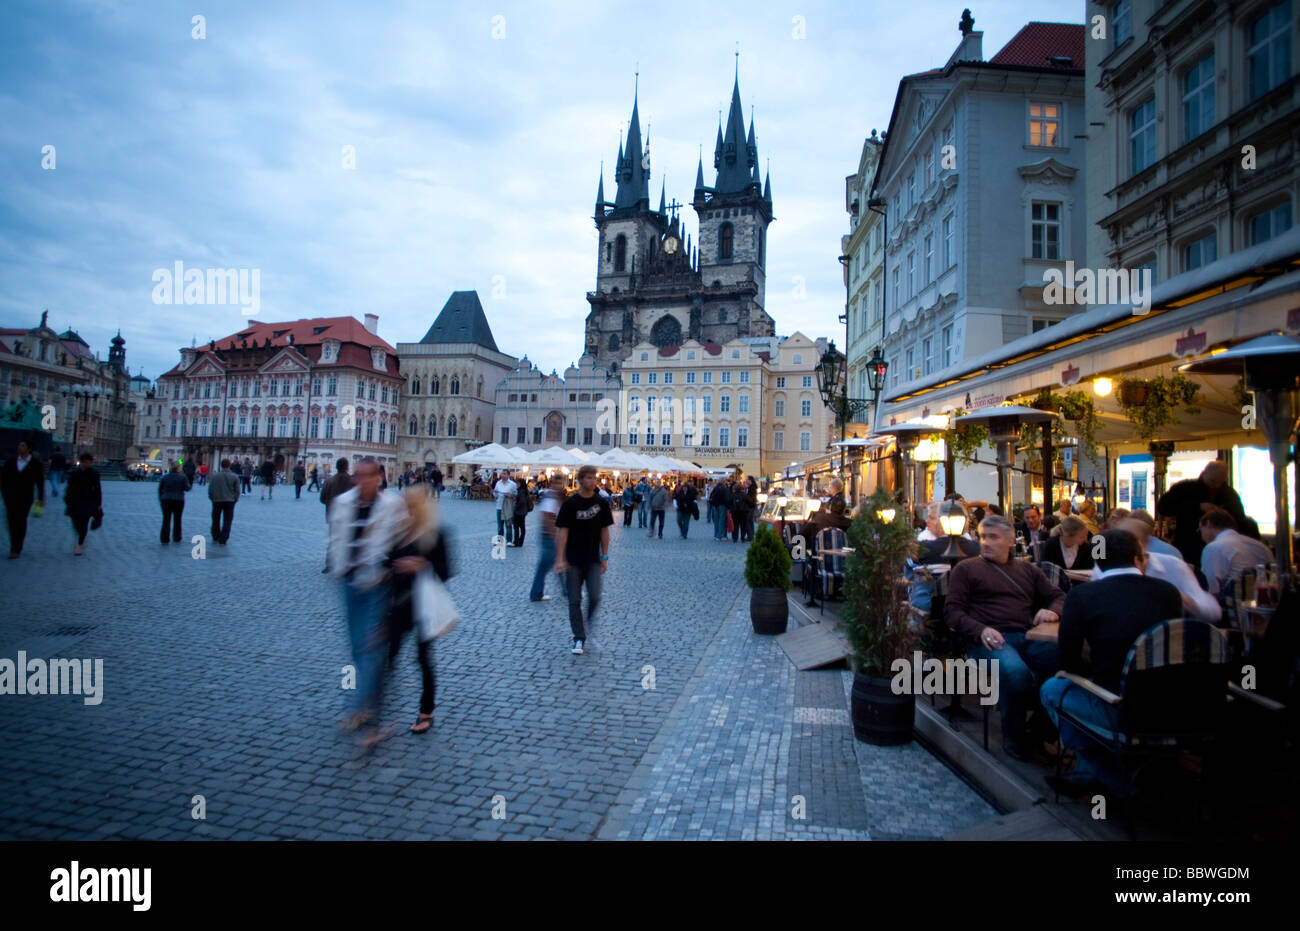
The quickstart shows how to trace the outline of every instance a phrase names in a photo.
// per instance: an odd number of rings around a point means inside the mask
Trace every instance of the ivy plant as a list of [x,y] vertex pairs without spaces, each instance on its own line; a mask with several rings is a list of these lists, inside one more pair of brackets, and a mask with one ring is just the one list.
[[[1180,407],[1188,414],[1195,415],[1200,413],[1200,409],[1194,406],[1200,391],[1200,385],[1180,373],[1169,377],[1159,376],[1149,379],[1121,379],[1119,383],[1119,402],[1126,416],[1134,426],[1136,437],[1147,442],[1155,440],[1159,431],[1165,427],[1182,423],[1173,411]],[[1146,387],[1146,399],[1140,403],[1132,403],[1124,400],[1130,389]]]

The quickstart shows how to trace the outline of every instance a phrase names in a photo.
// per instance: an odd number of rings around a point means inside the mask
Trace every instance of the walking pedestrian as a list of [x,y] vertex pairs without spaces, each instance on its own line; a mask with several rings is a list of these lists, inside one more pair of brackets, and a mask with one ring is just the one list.
[[540,555],[530,591],[530,601],[535,603],[552,600],[545,593],[545,578],[556,565],[556,517],[565,498],[565,480],[563,475],[557,472],[550,477],[550,486],[542,492],[538,507],[541,526],[540,547]]
[[36,500],[43,509],[45,498],[44,472],[40,461],[26,441],[20,441],[17,445],[17,455],[8,459],[0,471],[0,495],[5,503],[10,542],[9,559],[17,559],[21,554],[27,530],[28,516]]
[[200,465],[198,469],[199,477],[199,485],[206,485],[209,471],[209,466],[205,463]]
[[251,494],[251,481],[253,476],[254,468],[250,459],[246,457],[239,472],[241,483],[241,492],[247,494]]
[[712,516],[714,536],[715,541],[721,541],[726,539],[727,531],[726,527],[729,504],[729,496],[726,483],[720,480],[715,483],[709,496],[709,503]]
[[70,518],[77,536],[77,544],[74,551],[74,555],[83,555],[87,533],[92,525],[97,528],[102,521],[102,492],[99,475],[93,468],[93,455],[85,451],[79,458],[79,467],[68,476],[65,494],[65,512]]
[[307,488],[308,493],[309,492],[320,489],[319,474],[318,466],[314,464],[310,471],[310,482]]
[[221,470],[214,475],[209,485],[208,495],[212,504],[212,518],[211,533],[214,540],[218,545],[224,546],[228,544],[235,506],[240,494],[239,479],[230,469],[231,464],[229,459],[223,459],[220,464]]
[[435,465],[428,475],[428,480],[432,487],[436,498],[440,499],[443,489],[444,475]]
[[732,542],[738,542],[742,535],[748,507],[748,500],[745,487],[738,481],[731,483],[730,502],[730,510],[732,521]]
[[510,480],[508,472],[502,472],[493,485],[493,492],[496,498],[497,508],[497,520],[498,536],[503,538],[507,544],[513,541],[513,525],[514,501],[517,490],[516,484]]
[[526,516],[533,508],[530,491],[526,477],[520,476],[517,482],[517,491],[515,501],[513,517],[514,533],[514,547],[523,547],[526,528]]
[[443,584],[451,577],[451,570],[445,533],[439,525],[437,504],[426,489],[418,483],[407,487],[402,499],[406,508],[407,530],[401,534],[389,557],[393,568],[392,597],[388,620],[389,634],[389,666],[395,664],[405,633],[414,629],[417,643],[417,660],[421,669],[422,687],[417,720],[410,728],[412,733],[426,733],[432,726],[436,691],[434,641],[454,629],[456,619],[440,616],[439,601],[444,609],[451,603],[447,598],[432,597],[437,591],[427,573],[432,573]]
[[[327,480],[320,493],[319,499],[326,509],[327,530],[329,525],[331,503],[337,498],[352,488],[352,477],[349,473],[349,461],[345,458],[339,458],[336,463],[336,470],[334,475]],[[327,563],[322,572],[326,574],[329,570],[328,559],[328,543],[327,546]]]
[[55,446],[49,462],[49,483],[52,497],[58,497],[60,483],[65,481],[69,464],[60,447]]
[[276,474],[275,466],[271,460],[267,459],[262,464],[259,471],[259,475],[261,483],[262,496],[260,500],[269,500],[273,495],[273,491]]
[[182,541],[182,517],[185,501],[185,495],[192,486],[192,482],[177,463],[173,462],[169,472],[160,480],[158,493],[162,515],[162,523],[160,533],[160,543],[166,545],[170,541],[178,543]]
[[696,503],[697,491],[693,483],[683,479],[678,485],[674,493],[674,501],[677,511],[677,518],[678,528],[682,539],[687,539],[691,521],[699,516]]
[[372,747],[384,737],[376,723],[388,642],[385,619],[392,585],[387,560],[400,531],[405,512],[400,498],[380,492],[381,467],[373,457],[364,457],[356,468],[356,486],[333,499],[329,512],[330,539],[329,572],[341,585],[357,685],[352,714],[344,721],[344,729],[350,731],[370,726],[369,733],[361,739],[361,747]]
[[183,473],[186,479],[193,485],[197,478],[197,463],[192,459],[188,459],[183,462]]
[[649,502],[651,487],[643,475],[636,484],[636,492],[639,500],[637,516],[638,518],[638,529],[644,529],[647,527],[649,510]]
[[295,500],[300,500],[303,487],[306,481],[306,469],[303,461],[300,459],[293,469],[293,481],[295,488]]
[[638,503],[636,492],[634,486],[630,483],[624,485],[621,494],[621,499],[624,521],[622,526],[630,528],[635,508]]
[[[746,506],[744,516],[744,522],[742,536],[742,540],[752,540],[754,535],[754,516],[758,509],[757,493],[758,495],[757,483],[752,475],[746,481],[745,486]],[[843,508],[843,495],[841,495],[840,500]]]
[[[580,656],[601,597],[602,577],[608,568],[609,550],[609,528],[613,523],[612,512],[608,502],[596,494],[597,470],[594,465],[582,465],[578,471],[579,491],[560,506],[555,522],[557,530],[555,569],[566,579],[573,642],[571,652]],[[582,588],[586,584],[588,604],[585,626],[582,609]]]
[[670,500],[670,496],[667,485],[656,478],[653,482],[653,488],[650,495],[650,506],[649,537],[655,538],[655,524],[658,523],[658,538],[662,540],[666,511]]

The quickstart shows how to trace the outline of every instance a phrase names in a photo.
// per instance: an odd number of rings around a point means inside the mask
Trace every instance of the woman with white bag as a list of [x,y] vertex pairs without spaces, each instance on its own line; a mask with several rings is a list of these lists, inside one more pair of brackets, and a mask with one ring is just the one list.
[[397,656],[405,633],[414,628],[417,638],[417,654],[422,673],[422,689],[418,719],[409,729],[415,734],[425,733],[432,727],[436,685],[433,644],[434,640],[451,632],[459,622],[460,617],[443,584],[451,575],[446,537],[439,527],[437,503],[423,483],[406,488],[403,496],[408,515],[408,521],[389,557],[393,572],[393,595],[389,620],[390,640],[389,661],[391,665]]

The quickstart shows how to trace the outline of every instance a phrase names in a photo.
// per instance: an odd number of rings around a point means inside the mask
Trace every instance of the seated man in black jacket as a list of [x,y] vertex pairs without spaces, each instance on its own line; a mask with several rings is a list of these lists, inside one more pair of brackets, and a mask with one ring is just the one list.
[[[1060,660],[1064,671],[1084,675],[1103,688],[1119,695],[1121,675],[1128,652],[1141,634],[1162,621],[1183,617],[1182,597],[1172,583],[1145,576],[1145,555],[1139,540],[1129,531],[1111,529],[1099,535],[1105,542],[1104,557],[1098,563],[1102,573],[1098,580],[1072,588],[1066,598],[1059,631]],[[1039,698],[1052,721],[1060,728],[1061,748],[1074,750],[1077,763],[1066,782],[1081,788],[1090,787],[1100,780],[1118,792],[1117,778],[1104,766],[1105,761],[1086,752],[1095,745],[1067,726],[1061,729],[1059,712],[1063,706],[1073,715],[1094,725],[1103,732],[1112,733],[1118,724],[1119,708],[1063,678],[1051,678],[1042,685]],[[1084,663],[1082,653],[1085,640],[1090,648],[1090,662]]]

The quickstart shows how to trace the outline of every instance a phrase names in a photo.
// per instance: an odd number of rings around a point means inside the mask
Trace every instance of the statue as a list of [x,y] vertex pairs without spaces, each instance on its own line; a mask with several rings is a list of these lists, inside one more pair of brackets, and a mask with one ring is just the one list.
[[960,31],[963,36],[969,35],[973,30],[974,24],[974,20],[969,8],[965,8],[963,12],[959,25]]

